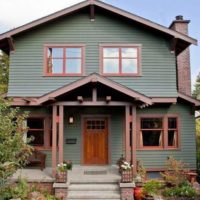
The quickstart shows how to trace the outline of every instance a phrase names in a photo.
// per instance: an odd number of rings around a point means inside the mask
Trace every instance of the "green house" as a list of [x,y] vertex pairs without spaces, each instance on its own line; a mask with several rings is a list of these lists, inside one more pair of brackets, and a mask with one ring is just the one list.
[[52,167],[53,174],[55,174],[56,165],[64,160],[71,160],[76,165],[115,165],[122,154],[136,168],[139,159],[150,173],[164,170],[166,160],[170,155],[187,163],[192,171],[196,169],[196,158],[195,123],[194,110],[200,107],[200,102],[191,97],[190,68],[190,62],[189,46],[192,44],[196,45],[197,41],[187,35],[189,20],[184,20],[182,16],[177,16],[169,28],[163,26],[99,1],[86,0],[80,3],[7,32],[0,35],[0,49],[10,55],[10,63],[9,86],[7,97],[13,98],[12,106],[19,106],[22,110],[31,111],[27,123],[29,129],[25,137],[35,136],[32,144],[36,149],[46,154],[45,167]]

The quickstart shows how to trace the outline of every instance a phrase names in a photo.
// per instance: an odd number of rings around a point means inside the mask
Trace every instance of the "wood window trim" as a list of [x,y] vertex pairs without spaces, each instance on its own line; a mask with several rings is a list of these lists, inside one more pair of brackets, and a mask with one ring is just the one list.
[[[44,50],[43,55],[44,53],[43,62],[44,69],[43,72],[43,76],[46,77],[59,77],[76,76],[82,76],[84,75],[85,63],[85,44],[45,44],[43,47]],[[65,62],[63,62],[63,73],[48,73],[48,66],[47,62],[48,54],[48,48],[64,48],[63,56],[63,60],[66,60],[66,56],[65,51],[66,53],[66,48],[81,48],[81,73],[64,73],[66,66]]]
[[[180,137],[180,116],[177,114],[162,114],[164,115],[156,114],[144,114],[142,115],[138,115],[137,120],[137,150],[173,150],[180,150],[181,146]],[[164,130],[162,134],[163,146],[155,147],[157,146],[151,146],[145,147],[141,145],[141,118],[162,118],[163,120],[163,130]],[[176,118],[177,120],[177,146],[168,146],[168,118]]]
[[50,145],[50,141],[51,125],[51,116],[47,115],[32,115],[34,116],[30,116],[26,119],[28,120],[29,119],[43,119],[44,126],[43,131],[44,129],[44,145],[42,146],[32,146],[37,150],[46,150],[44,151],[52,150],[52,147]]
[[[133,77],[138,77],[142,76],[141,63],[141,53],[142,45],[140,44],[122,44],[118,43],[120,44],[100,44],[99,47],[99,56],[100,68],[99,73],[104,76],[109,76],[116,77],[120,76]],[[130,47],[138,49],[137,50],[137,54],[138,54],[136,58],[137,58],[137,73],[122,73],[121,71],[122,65],[121,63],[122,59],[121,54],[120,52],[119,59],[119,66],[120,72],[118,73],[104,73],[103,70],[103,58],[104,60],[103,53],[103,49],[106,48],[120,48],[118,49],[125,48],[132,48]]]

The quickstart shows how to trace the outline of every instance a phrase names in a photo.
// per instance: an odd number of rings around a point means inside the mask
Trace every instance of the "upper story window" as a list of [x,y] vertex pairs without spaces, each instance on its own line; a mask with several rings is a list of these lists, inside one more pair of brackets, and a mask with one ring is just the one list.
[[102,67],[102,74],[106,75],[123,76],[132,76],[139,75],[140,67],[140,50],[139,46],[102,46],[101,49],[102,59],[101,63],[102,63],[101,69]]
[[77,75],[81,75],[83,72],[83,55],[83,46],[64,46],[60,47],[58,46],[52,47],[54,46],[49,46],[47,47],[46,48],[46,74],[49,75],[62,75],[66,76],[68,75],[72,75],[76,76]]

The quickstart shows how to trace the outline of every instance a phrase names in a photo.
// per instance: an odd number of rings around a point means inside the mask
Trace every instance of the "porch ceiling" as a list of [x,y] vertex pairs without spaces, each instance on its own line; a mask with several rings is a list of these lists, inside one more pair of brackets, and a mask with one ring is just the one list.
[[94,88],[99,92],[98,94],[98,98],[102,99],[111,96],[112,100],[119,101],[132,102],[137,101],[143,103],[143,104],[152,105],[152,99],[140,93],[123,86],[107,78],[101,76],[97,74],[92,74],[72,83],[57,89],[38,98],[37,100],[37,104],[40,105],[44,103],[46,103],[53,100],[58,101],[62,101],[66,99],[69,101],[70,100],[76,100],[77,102],[77,96],[88,98],[88,99],[92,97],[93,88]]

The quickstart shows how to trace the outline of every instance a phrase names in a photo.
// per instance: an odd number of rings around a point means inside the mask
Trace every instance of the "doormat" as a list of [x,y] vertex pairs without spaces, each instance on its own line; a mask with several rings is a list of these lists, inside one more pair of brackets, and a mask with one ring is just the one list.
[[89,171],[84,171],[84,175],[106,175],[107,173],[107,171],[106,170],[98,171],[91,170]]

